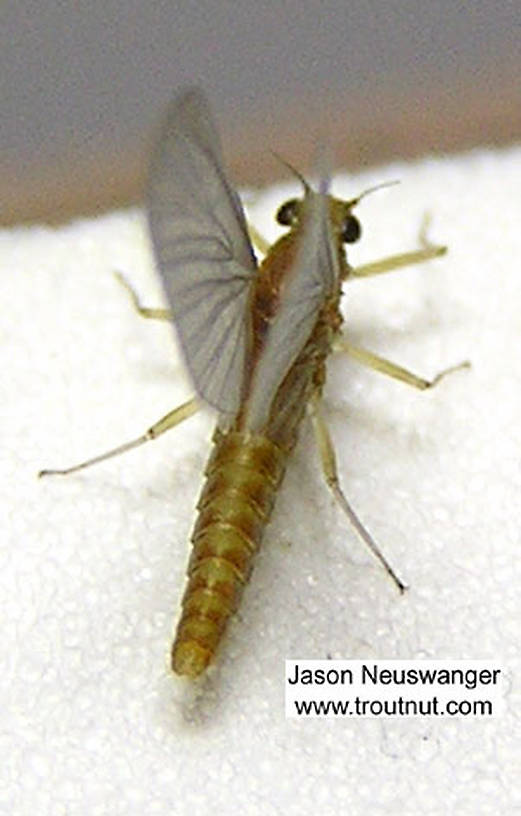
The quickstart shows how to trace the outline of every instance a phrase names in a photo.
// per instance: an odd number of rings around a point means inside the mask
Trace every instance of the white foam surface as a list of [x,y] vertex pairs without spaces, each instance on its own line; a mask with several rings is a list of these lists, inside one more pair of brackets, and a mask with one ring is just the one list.
[[[428,264],[348,285],[344,304],[347,326],[357,342],[426,376],[468,357],[473,369],[452,375],[431,392],[419,393],[340,356],[330,363],[326,409],[346,494],[410,589],[402,598],[357,540],[323,484],[310,431],[305,425],[260,556],[214,676],[196,700],[167,669],[168,649],[184,581],[189,536],[213,423],[205,411],[150,445],[66,479],[36,480],[39,468],[68,465],[136,436],[191,393],[169,325],[139,319],[112,273],[123,270],[150,306],[160,299],[141,211],[121,212],[55,229],[40,227],[12,229],[0,235],[2,356],[2,534],[0,546],[0,607],[2,616],[0,812],[15,815],[146,816],[355,814],[498,814],[519,808],[519,757],[521,408],[521,296],[519,207],[521,149],[511,149],[382,168],[335,181],[334,191],[349,198],[374,183],[399,177],[401,186],[369,196],[358,208],[365,235],[349,253],[353,265],[414,247],[424,211],[432,213],[431,239],[448,244],[449,255]],[[498,719],[284,720],[284,658],[328,656],[366,658],[490,658],[505,666],[512,681],[506,714]],[[250,215],[261,231],[273,238],[272,213],[285,196],[299,193],[294,184],[250,196]]]

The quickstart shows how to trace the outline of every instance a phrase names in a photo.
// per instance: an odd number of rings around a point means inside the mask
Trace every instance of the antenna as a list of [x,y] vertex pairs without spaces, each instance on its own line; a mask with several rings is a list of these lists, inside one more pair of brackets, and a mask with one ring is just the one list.
[[311,189],[310,185],[308,183],[299,171],[288,162],[275,151],[271,150],[272,155],[282,164],[300,181],[304,188],[305,194],[309,193]]
[[367,189],[354,199],[349,202],[350,206],[355,206],[364,198],[368,195],[376,191],[387,187],[394,186],[401,183],[399,180],[390,180],[392,181],[383,182]]

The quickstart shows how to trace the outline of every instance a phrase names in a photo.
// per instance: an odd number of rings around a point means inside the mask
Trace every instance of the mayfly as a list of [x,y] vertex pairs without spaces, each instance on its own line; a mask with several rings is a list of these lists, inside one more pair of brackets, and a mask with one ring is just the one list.
[[[179,95],[170,108],[152,160],[148,189],[147,211],[154,252],[170,310],[142,308],[134,291],[126,284],[139,312],[146,317],[173,320],[197,396],[163,417],[141,437],[67,470],[42,470],[42,475],[72,472],[151,440],[195,413],[200,404],[210,404],[219,414],[199,503],[182,609],[172,650],[172,668],[178,675],[199,676],[213,659],[246,585],[304,416],[308,412],[315,434],[325,479],[340,507],[401,591],[404,587],[347,501],[339,484],[333,446],[320,407],[326,375],[325,361],[335,346],[367,365],[423,390],[433,385],[453,367],[429,381],[345,340],[340,331],[343,320],[339,306],[344,280],[378,274],[442,255],[445,248],[431,245],[355,269],[347,261],[344,245],[358,240],[362,228],[352,211],[366,193],[346,202],[329,195],[325,182],[317,193],[295,172],[303,187],[303,198],[289,200],[278,209],[277,222],[290,228],[257,264],[241,204],[223,169],[220,144],[207,101],[201,91],[193,88]],[[262,240],[252,232],[256,244]]]

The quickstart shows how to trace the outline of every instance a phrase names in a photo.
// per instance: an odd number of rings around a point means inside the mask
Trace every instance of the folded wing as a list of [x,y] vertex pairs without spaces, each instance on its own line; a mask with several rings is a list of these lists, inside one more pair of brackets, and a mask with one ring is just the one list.
[[308,191],[306,198],[306,209],[303,235],[294,266],[285,283],[277,313],[268,331],[265,347],[255,369],[248,399],[247,424],[251,431],[259,430],[267,420],[272,402],[281,383],[313,332],[320,310],[337,285],[339,273],[338,262],[331,231],[327,194]]

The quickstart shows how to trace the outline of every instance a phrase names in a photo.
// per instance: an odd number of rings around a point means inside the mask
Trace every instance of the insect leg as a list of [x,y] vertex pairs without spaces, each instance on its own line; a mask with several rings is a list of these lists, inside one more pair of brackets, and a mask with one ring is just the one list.
[[38,474],[39,477],[51,475],[66,475],[81,470],[130,450],[156,438],[169,429],[174,427],[194,414],[198,410],[200,406],[194,397],[188,401],[171,411],[148,429],[143,435],[95,457],[65,469],[49,469],[41,470]]
[[361,539],[380,562],[402,594],[407,586],[401,581],[392,568],[370,534],[363,525],[346,498],[340,486],[338,476],[335,451],[327,426],[320,410],[320,400],[318,396],[309,403],[309,411],[315,435],[323,472],[326,482],[334,497]]
[[350,271],[350,277],[366,277],[386,273],[400,268],[419,263],[441,256],[447,252],[447,248],[442,246],[433,246],[418,250],[394,255],[376,262],[364,264]]
[[441,371],[430,380],[418,376],[403,367],[388,360],[372,352],[352,344],[342,336],[335,341],[334,350],[345,352],[360,363],[414,387],[420,390],[425,390],[434,386],[443,378],[447,375],[455,371],[466,368],[470,368],[470,361],[464,361],[456,365],[451,366]]
[[447,247],[431,243],[426,234],[430,219],[427,215],[423,220],[420,230],[419,239],[421,245],[421,249],[395,255],[351,269],[349,275],[352,277],[368,277],[385,273],[408,266],[424,262],[443,255],[447,252]]
[[142,306],[136,291],[132,286],[120,272],[116,271],[114,274],[119,283],[125,288],[131,299],[132,303],[136,310],[142,317],[150,319],[164,320],[167,321],[172,319],[168,309],[160,308],[152,308]]

